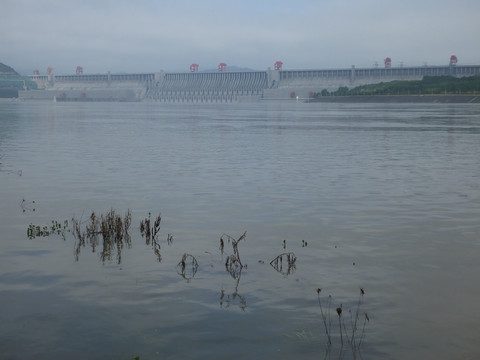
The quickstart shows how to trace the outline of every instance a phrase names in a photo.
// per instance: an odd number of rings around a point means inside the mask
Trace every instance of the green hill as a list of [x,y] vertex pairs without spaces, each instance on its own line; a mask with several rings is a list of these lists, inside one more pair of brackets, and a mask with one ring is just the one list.
[[0,63],[0,74],[6,74],[19,75],[14,69],[9,66],[6,65],[2,63]]
[[18,90],[37,89],[36,83],[32,81],[29,77],[23,76],[19,74],[11,67],[0,62],[0,98],[13,97],[18,97]]
[[422,80],[398,81],[384,82],[376,84],[364,85],[349,89],[346,87],[340,87],[337,91],[329,92],[325,89],[321,92],[314,95],[314,97],[327,96],[331,95],[338,96],[373,95],[421,95],[434,94],[438,95],[443,94],[480,94],[480,75],[475,76],[458,78],[450,76],[424,76]]

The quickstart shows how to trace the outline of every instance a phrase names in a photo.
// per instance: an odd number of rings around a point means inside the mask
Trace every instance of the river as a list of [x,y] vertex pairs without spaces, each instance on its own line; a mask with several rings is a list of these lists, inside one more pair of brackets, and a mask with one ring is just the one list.
[[[392,104],[268,102],[227,104],[85,103],[27,101],[0,103],[0,358],[5,359],[257,359],[479,359],[480,310],[480,107],[476,104]],[[93,211],[99,219],[113,212],[121,218],[131,212],[131,226],[126,237],[109,250],[101,234],[82,243],[73,231],[76,220],[85,235]],[[154,240],[141,235],[140,224],[161,215],[161,226]],[[188,254],[185,269],[181,265],[182,255]]]

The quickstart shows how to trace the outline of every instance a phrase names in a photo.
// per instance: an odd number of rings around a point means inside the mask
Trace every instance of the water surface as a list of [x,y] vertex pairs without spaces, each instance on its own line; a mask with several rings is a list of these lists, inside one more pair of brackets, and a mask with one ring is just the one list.
[[[0,106],[0,353],[1,359],[110,359],[245,358],[249,359],[374,358],[470,359],[479,358],[480,241],[480,108],[475,104],[331,104],[277,103],[185,105],[181,104],[2,102]],[[41,226],[74,218],[86,221],[93,210],[100,216],[113,209],[123,215],[129,208],[132,213],[132,248],[124,247],[120,263],[116,257],[102,263],[99,252],[85,246],[76,261],[74,251],[77,241],[71,233],[29,239],[26,232],[30,224]],[[361,287],[365,292],[359,311],[359,325],[363,325],[365,311],[369,318],[360,349],[354,352],[346,342],[342,348],[335,309],[342,304],[347,333],[358,306]],[[218,243],[223,232],[237,238],[246,230],[248,235],[239,245],[242,262],[248,265],[235,277],[225,270],[226,257],[233,252],[228,242],[222,255]],[[139,233],[139,223],[149,215],[162,215],[160,238],[161,262]],[[186,279],[178,274],[177,264],[185,252],[194,255],[200,265],[194,277]],[[296,253],[296,267],[280,274],[268,263],[283,251]],[[329,294],[332,298],[332,344],[329,348],[317,296],[318,287],[325,312]],[[167,234],[173,234],[173,244],[167,244]]]

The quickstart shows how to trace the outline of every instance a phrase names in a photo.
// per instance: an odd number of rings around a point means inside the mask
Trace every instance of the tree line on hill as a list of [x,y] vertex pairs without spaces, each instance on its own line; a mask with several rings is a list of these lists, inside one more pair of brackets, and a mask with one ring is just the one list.
[[314,94],[315,98],[323,96],[348,96],[371,95],[408,95],[449,94],[476,94],[480,93],[480,75],[474,75],[476,76],[458,78],[450,76],[424,76],[422,80],[412,80],[384,82],[376,84],[363,85],[350,89],[347,87],[339,87],[336,91],[330,92],[326,89]]

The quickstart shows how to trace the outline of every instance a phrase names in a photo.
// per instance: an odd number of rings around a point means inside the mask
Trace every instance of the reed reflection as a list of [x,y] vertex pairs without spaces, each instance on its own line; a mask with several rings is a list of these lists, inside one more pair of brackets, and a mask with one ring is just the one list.
[[82,228],[82,221],[72,218],[73,228],[73,234],[77,241],[74,253],[76,262],[79,260],[81,249],[86,247],[87,243],[91,247],[92,252],[96,252],[101,240],[102,248],[100,252],[100,258],[102,262],[111,261],[116,252],[116,262],[120,264],[122,260],[122,251],[124,247],[131,248],[132,244],[129,230],[131,223],[131,213],[128,209],[123,217],[117,214],[113,208],[105,214],[101,214],[100,219],[93,211],[83,230]]
[[182,277],[189,282],[195,275],[198,269],[198,263],[195,257],[192,255],[185,253],[184,253],[183,257],[177,265],[177,273]]
[[245,311],[247,307],[246,297],[239,293],[238,289],[241,278],[241,270],[233,274],[229,271],[230,275],[235,279],[235,283],[233,292],[229,294],[225,292],[227,291],[222,287],[220,293],[220,307],[223,309],[228,309],[232,304],[237,304],[239,308],[243,311]]
[[242,270],[248,266],[242,263],[238,246],[240,241],[245,240],[246,236],[246,231],[237,239],[236,239],[224,233],[220,238],[220,249],[223,256],[224,252],[225,241],[232,244],[233,253],[227,256],[225,264],[226,271],[235,279],[235,286],[232,294],[225,295],[225,291],[222,286],[220,298],[220,308],[227,308],[234,302],[238,301],[238,306],[244,312],[247,306],[245,297],[238,293],[238,288],[241,278]]
[[279,255],[270,262],[270,265],[278,272],[285,276],[287,276],[294,273],[296,269],[296,264],[295,266],[296,259],[296,255],[292,252],[288,252],[290,253],[283,253]]

